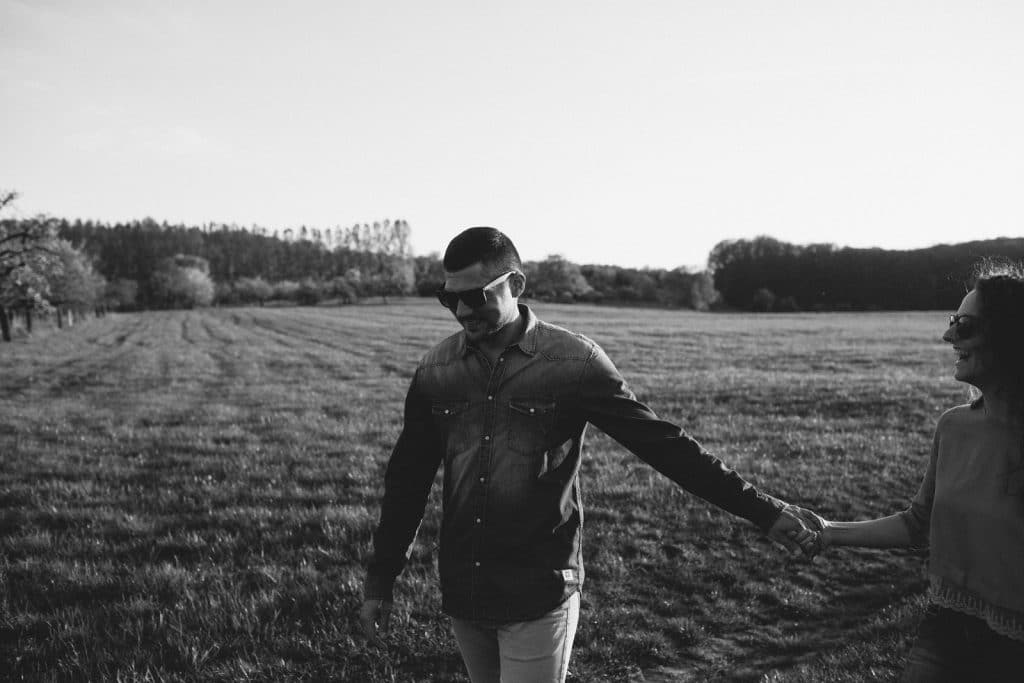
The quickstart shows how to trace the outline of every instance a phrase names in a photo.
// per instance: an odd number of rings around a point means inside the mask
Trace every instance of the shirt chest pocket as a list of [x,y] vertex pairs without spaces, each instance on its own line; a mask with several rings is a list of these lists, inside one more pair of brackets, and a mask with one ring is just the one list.
[[467,420],[469,401],[447,400],[449,401],[432,401],[431,406],[431,413],[433,421],[441,438],[446,454],[453,454],[465,450],[469,440]]
[[550,445],[555,426],[557,411],[556,401],[550,398],[512,398],[509,403],[508,447],[511,451],[524,455],[531,455],[543,451]]

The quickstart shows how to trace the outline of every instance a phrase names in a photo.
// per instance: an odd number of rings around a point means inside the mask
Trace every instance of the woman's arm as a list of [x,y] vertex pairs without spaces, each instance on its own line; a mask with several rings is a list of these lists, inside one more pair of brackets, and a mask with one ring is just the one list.
[[871,520],[846,522],[827,520],[809,509],[793,506],[794,512],[808,527],[818,532],[818,546],[816,552],[828,546],[850,546],[880,548],[909,547],[917,544],[906,519],[906,513],[899,513]]
[[797,507],[795,511],[808,527],[815,529],[819,532],[819,549],[830,546],[851,546],[877,548],[894,548],[901,547],[924,548],[929,545],[929,531],[931,510],[934,497],[939,441],[939,434],[946,416],[942,416],[936,428],[928,467],[920,487],[910,506],[904,511],[885,517],[862,521],[842,522],[826,520],[811,510]]
[[863,521],[841,522],[823,520],[825,526],[821,532],[823,546],[851,546],[881,548],[907,547],[913,544],[910,532],[902,514],[896,514],[885,517]]

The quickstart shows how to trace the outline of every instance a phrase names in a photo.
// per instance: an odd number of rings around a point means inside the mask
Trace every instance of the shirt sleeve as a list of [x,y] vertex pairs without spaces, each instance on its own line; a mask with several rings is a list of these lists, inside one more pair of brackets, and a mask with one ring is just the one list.
[[899,513],[910,534],[912,548],[924,549],[929,547],[929,536],[930,520],[934,496],[939,440],[939,427],[935,432],[929,464],[922,482],[917,493],[906,510]]
[[381,507],[380,523],[373,537],[373,553],[368,565],[365,592],[366,599],[391,599],[395,579],[404,567],[423,516],[430,489],[441,460],[440,443],[431,419],[429,402],[417,389],[418,370],[413,379],[405,400],[403,428],[390,457],[384,479],[385,489]]
[[688,491],[731,513],[747,519],[767,531],[777,519],[785,503],[761,492],[711,454],[679,427],[661,419],[646,405],[638,401],[606,354],[596,344],[580,379],[579,396],[585,418],[647,463]]

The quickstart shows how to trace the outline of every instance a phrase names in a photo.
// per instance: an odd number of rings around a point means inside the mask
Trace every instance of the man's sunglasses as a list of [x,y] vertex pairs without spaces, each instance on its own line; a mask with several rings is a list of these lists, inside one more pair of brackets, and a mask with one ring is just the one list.
[[978,334],[981,330],[981,320],[976,316],[968,314],[953,314],[949,316],[949,328],[956,328],[956,335],[957,339],[968,339]]
[[481,287],[457,292],[447,291],[443,286],[437,290],[436,295],[440,303],[447,308],[453,311],[457,309],[460,300],[469,307],[475,309],[483,306],[486,302],[486,291],[507,279],[517,271],[509,271],[489,282]]

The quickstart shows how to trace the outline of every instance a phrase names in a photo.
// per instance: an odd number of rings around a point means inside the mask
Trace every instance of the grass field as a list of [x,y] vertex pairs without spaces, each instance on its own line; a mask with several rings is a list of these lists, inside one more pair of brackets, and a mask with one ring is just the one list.
[[[217,309],[110,316],[0,346],[0,676],[16,680],[212,680],[465,681],[462,666],[440,607],[433,559],[440,516],[436,488],[409,567],[399,580],[397,624],[383,647],[367,647],[357,635],[356,616],[387,455],[400,427],[401,403],[415,363],[428,347],[456,329],[444,310],[423,300],[387,305],[300,309]],[[685,680],[854,681],[895,677],[922,611],[924,557],[914,553],[839,549],[812,562],[789,558],[750,526],[683,492],[595,429],[590,431],[583,473],[588,578],[571,672],[573,681]],[[882,515],[905,507],[922,477],[935,419],[966,394],[951,378],[952,358],[940,341],[942,313],[739,315],[538,304],[540,316],[594,337],[609,353],[638,395],[768,492],[842,519]]]

